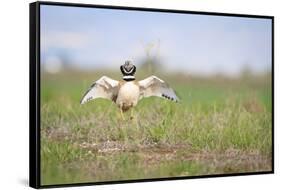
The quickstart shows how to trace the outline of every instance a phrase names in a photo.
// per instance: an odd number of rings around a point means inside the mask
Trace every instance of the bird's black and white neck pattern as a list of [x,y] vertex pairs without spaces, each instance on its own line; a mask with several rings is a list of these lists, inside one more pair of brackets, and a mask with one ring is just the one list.
[[126,61],[125,64],[120,66],[120,69],[124,77],[125,76],[133,76],[135,74],[136,70],[136,66],[131,63],[130,61]]
[[135,79],[136,78],[132,75],[124,75],[123,78],[123,80],[128,81],[134,81]]

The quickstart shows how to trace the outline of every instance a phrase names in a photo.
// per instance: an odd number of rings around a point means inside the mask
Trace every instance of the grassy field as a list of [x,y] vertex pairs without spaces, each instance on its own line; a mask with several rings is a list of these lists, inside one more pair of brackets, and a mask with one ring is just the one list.
[[[116,105],[106,100],[99,99],[84,105],[79,104],[80,98],[92,82],[102,76],[94,73],[84,73],[67,72],[54,75],[42,73],[41,96],[41,181],[43,185],[53,184],[74,183],[167,177],[233,173],[241,172],[271,171],[272,136],[272,107],[270,75],[252,77],[248,76],[238,79],[232,79],[221,77],[200,78],[181,75],[172,75],[158,74],[159,77],[167,81],[176,91],[181,99],[180,103],[175,103],[162,99],[153,97],[141,100],[134,110],[134,119],[129,119],[131,112],[125,114],[126,120],[121,119]],[[105,72],[109,76],[116,79],[120,78],[120,74]],[[140,73],[139,79],[145,78]]]

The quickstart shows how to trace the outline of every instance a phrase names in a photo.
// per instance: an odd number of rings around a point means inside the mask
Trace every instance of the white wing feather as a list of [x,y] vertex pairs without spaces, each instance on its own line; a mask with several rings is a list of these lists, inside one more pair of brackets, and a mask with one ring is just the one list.
[[140,88],[141,92],[140,99],[144,97],[156,96],[168,99],[174,101],[179,101],[179,99],[172,88],[169,87],[169,85],[159,78],[155,76],[151,76],[143,80],[139,81]]
[[91,86],[86,92],[82,98],[80,102],[80,104],[83,104],[91,100],[98,98],[103,98],[111,100],[114,100],[114,96],[115,98],[117,95],[118,86],[119,82],[108,77],[104,76],[102,77],[91,85]]

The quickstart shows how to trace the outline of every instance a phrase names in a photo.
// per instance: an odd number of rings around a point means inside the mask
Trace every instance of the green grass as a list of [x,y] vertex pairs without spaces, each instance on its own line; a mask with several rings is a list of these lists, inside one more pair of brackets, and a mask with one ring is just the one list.
[[[121,119],[116,105],[106,100],[98,99],[81,106],[79,100],[92,81],[101,77],[93,73],[68,73],[56,75],[42,74],[41,100],[41,180],[43,185],[53,184],[124,180],[181,176],[188,176],[244,172],[267,171],[271,170],[271,152],[272,148],[271,139],[272,120],[271,103],[271,89],[270,76],[257,77],[250,80],[241,79],[201,78],[186,78],[182,76],[169,76],[165,78],[181,97],[181,101],[177,104],[166,100],[154,97],[141,100],[134,110],[134,118],[129,120],[130,112],[125,114],[126,120]],[[108,75],[117,78],[117,74]]]

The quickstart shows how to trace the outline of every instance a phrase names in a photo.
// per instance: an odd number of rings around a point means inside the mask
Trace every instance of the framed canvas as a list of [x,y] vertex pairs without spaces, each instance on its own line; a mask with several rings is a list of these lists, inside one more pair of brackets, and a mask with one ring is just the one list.
[[274,173],[274,16],[250,15],[143,8],[48,2],[35,2],[30,4],[30,186],[35,188],[152,181],[259,174]]

